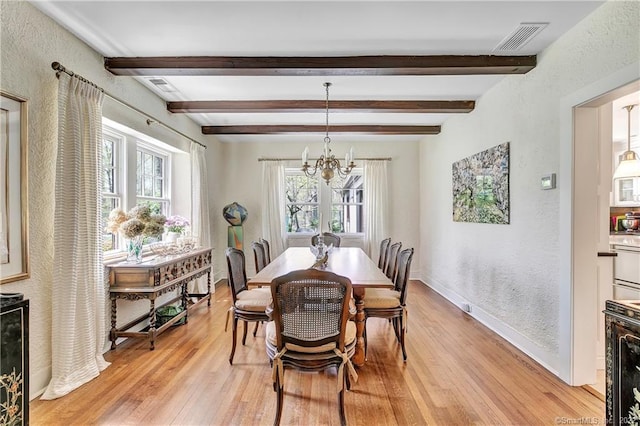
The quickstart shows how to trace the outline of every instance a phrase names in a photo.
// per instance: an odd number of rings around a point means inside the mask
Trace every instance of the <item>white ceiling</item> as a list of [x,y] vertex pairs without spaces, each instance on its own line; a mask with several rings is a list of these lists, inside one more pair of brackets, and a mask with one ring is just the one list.
[[[547,22],[548,26],[518,51],[500,53],[510,55],[531,55],[539,53],[600,5],[603,1],[407,1],[195,1],[41,1],[32,3],[87,43],[105,57],[128,56],[348,56],[371,55],[491,55],[495,47],[522,23]],[[148,82],[148,77],[135,77],[165,100],[247,100],[308,99],[325,100],[324,81],[331,81],[330,100],[477,100],[503,76],[481,76],[184,76],[163,77],[178,90],[173,93],[162,92]],[[267,124],[302,124],[325,125],[324,113],[227,113],[223,114],[190,114],[199,125]],[[381,124],[442,125],[451,114],[360,113],[330,113],[330,124]],[[276,140],[322,141],[319,135],[219,136],[222,142]],[[333,141],[417,140],[420,136],[332,134]],[[74,64],[62,64],[72,69]]]

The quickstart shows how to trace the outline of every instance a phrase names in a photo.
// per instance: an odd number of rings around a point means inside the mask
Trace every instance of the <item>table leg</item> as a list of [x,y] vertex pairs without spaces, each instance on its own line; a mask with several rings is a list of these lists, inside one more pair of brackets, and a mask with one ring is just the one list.
[[365,353],[364,336],[363,338],[365,323],[364,302],[365,288],[357,288],[353,287],[353,295],[355,300],[356,310],[355,320],[356,326],[356,343],[355,352],[352,358],[352,363],[359,367],[363,366],[365,362]]
[[207,287],[208,303],[207,301],[208,306],[211,306],[211,269],[210,267],[207,273]]
[[150,342],[150,351],[155,349],[156,325],[156,318],[155,299],[151,297],[150,302],[150,310],[149,317],[150,321],[148,334]]
[[111,327],[110,334],[111,346],[111,350],[114,350],[116,347],[116,338],[117,340],[116,331],[117,331],[116,326],[117,320],[116,322],[117,312],[116,298],[112,294],[111,299]]

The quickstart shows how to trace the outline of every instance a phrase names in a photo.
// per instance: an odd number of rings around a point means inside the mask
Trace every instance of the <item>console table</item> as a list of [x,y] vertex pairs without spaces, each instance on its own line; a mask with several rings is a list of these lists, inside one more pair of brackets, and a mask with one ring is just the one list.
[[[122,262],[106,266],[109,276],[111,308],[111,323],[110,338],[112,351],[116,346],[117,337],[138,337],[148,338],[151,350],[155,349],[155,340],[158,335],[183,318],[188,321],[188,311],[205,302],[210,306],[211,291],[212,248],[197,248],[187,253],[170,256],[154,256],[140,263]],[[141,316],[118,328],[117,323],[117,299],[135,300],[148,299],[150,303],[150,309],[148,315]],[[156,312],[158,308],[168,305],[180,300],[183,311],[156,329]],[[187,287],[189,282],[207,273],[207,292],[200,294],[189,293]],[[178,296],[162,305],[156,307],[155,301],[159,296],[179,288]],[[148,331],[128,331],[134,326],[148,319],[149,323]],[[198,298],[195,303],[188,305],[187,300],[192,297]]]

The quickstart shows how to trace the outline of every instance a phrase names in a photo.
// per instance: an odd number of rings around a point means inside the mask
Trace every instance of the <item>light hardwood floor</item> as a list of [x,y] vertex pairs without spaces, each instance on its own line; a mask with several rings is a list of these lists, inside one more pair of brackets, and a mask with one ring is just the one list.
[[[399,345],[394,340],[392,328],[385,319],[370,319],[368,323],[369,351],[366,365],[358,369],[359,380],[345,396],[347,419],[351,425],[452,425],[475,424],[500,425],[550,425],[594,418],[603,420],[604,402],[583,388],[568,386],[511,345],[421,283],[411,281],[409,289],[409,325],[407,339],[408,361],[403,363]],[[256,338],[249,333],[246,347],[238,343],[233,366],[228,364],[231,339],[230,332],[224,333],[225,314],[230,304],[230,291],[225,286],[217,288],[211,308],[203,307],[193,311],[188,324],[175,327],[158,337],[155,351],[149,351],[147,341],[130,339],[104,356],[112,363],[99,377],[64,397],[51,401],[33,400],[30,412],[32,425],[272,425],[275,413],[276,395],[272,387],[271,372],[264,348],[264,328],[260,327]],[[319,374],[286,370],[282,425],[338,425],[335,371]]]

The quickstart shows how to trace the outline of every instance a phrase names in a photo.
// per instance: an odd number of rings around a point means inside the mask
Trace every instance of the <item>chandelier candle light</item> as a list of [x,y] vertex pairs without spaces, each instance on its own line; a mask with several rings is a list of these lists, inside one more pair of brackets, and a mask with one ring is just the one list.
[[343,169],[340,162],[331,152],[329,145],[331,141],[329,134],[329,88],[332,84],[326,81],[324,85],[326,89],[326,134],[324,140],[324,152],[316,162],[314,166],[310,166],[308,162],[309,149],[306,146],[302,154],[302,171],[309,177],[315,176],[319,169],[321,173],[321,176],[328,185],[337,170],[340,176],[345,177],[350,173],[355,166],[354,159],[354,155],[353,146],[345,156],[345,166]]

